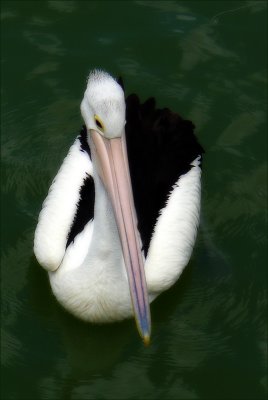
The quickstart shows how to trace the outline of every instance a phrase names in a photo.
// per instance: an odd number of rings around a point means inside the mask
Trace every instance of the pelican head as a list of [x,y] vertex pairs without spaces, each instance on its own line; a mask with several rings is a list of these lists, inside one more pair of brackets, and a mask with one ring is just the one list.
[[125,121],[125,104],[124,93],[120,85],[107,73],[99,70],[95,70],[89,75],[87,87],[84,98],[81,104],[81,112],[87,127],[90,130],[94,130],[106,138],[110,139],[118,137],[122,137],[124,131]]
[[89,76],[88,83],[81,106],[81,112],[87,128],[89,141],[92,152],[92,158],[95,170],[98,174],[106,190],[112,205],[121,243],[128,279],[134,314],[139,332],[146,344],[150,341],[150,313],[144,269],[143,256],[141,252],[141,242],[137,226],[137,221],[132,192],[125,139],[125,104],[124,93],[120,85],[108,74],[102,71],[95,70]]

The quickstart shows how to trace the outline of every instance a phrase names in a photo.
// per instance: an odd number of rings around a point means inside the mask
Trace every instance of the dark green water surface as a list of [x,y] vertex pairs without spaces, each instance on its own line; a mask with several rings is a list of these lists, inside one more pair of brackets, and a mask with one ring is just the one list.
[[[2,30],[2,269],[2,399],[265,399],[267,392],[266,278],[267,252],[266,248],[267,156],[266,105],[267,97],[267,53],[266,46],[267,2],[261,1],[3,1],[1,14]],[[46,272],[38,265],[32,252],[34,231],[43,199],[54,176],[82,123],[79,109],[89,70],[95,67],[103,68],[115,75],[124,76],[127,94],[136,91],[144,99],[154,94],[160,106],[168,106],[194,122],[199,140],[206,150],[204,162],[201,223],[195,249],[190,262],[178,283],[152,303],[153,334],[151,347],[145,348],[138,336],[133,321],[101,326],[86,324],[72,317],[59,306],[51,293]]]

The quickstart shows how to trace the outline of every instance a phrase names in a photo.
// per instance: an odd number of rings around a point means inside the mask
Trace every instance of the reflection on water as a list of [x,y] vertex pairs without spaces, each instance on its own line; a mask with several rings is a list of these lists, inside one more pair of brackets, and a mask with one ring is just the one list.
[[266,8],[265,2],[263,1],[255,1],[249,0],[251,1],[245,1],[245,4],[242,5],[238,7],[228,9],[214,15],[210,22],[213,24],[218,24],[220,20],[222,23],[222,19],[227,16],[228,18],[228,14],[231,14],[243,11],[245,9],[250,12],[255,13],[260,11],[264,11]]
[[54,55],[61,56],[65,54],[64,48],[63,50],[62,45],[62,44],[60,40],[54,35],[50,34],[36,32],[30,31],[26,31],[25,30],[24,35],[27,41],[28,41],[35,46],[40,50],[45,52],[46,53],[51,55],[56,54]]
[[52,23],[50,20],[42,18],[37,16],[33,16],[31,20],[30,21],[30,25],[36,26],[41,28],[42,27],[46,27]]
[[[264,212],[267,200],[266,119],[266,60],[263,55],[265,1],[249,1],[232,5],[227,2],[136,1],[124,8],[119,2],[48,1],[35,3],[15,3],[13,8],[6,1],[1,16],[6,34],[3,48],[2,161],[3,231],[2,282],[2,362],[5,367],[4,398],[77,399],[96,398],[115,399],[140,398],[153,399],[202,398],[264,398],[267,387],[265,378],[267,356],[265,315],[266,303],[265,273],[266,259],[266,216]],[[124,77],[127,93],[135,91],[144,98],[155,94],[160,107],[167,105],[195,123],[198,136],[206,151],[204,159],[202,215],[198,239],[191,262],[177,284],[153,303],[153,343],[146,350],[138,340],[133,320],[106,326],[93,326],[77,320],[65,312],[55,300],[50,290],[46,273],[37,265],[32,253],[33,234],[40,208],[50,183],[81,126],[79,107],[89,69],[100,66]]]
[[240,114],[234,119],[231,122],[224,130],[217,140],[216,146],[227,149],[241,145],[242,141],[244,141],[249,135],[253,135],[259,131],[261,125],[263,125],[265,121],[265,113],[262,111],[255,110],[257,111],[245,112]]
[[54,1],[48,1],[48,7],[59,12],[60,13],[72,13],[76,8],[75,2],[70,0],[62,0],[58,1],[52,0]]
[[192,14],[188,7],[177,2],[172,0],[164,1],[152,1],[150,2],[142,0],[138,0],[140,1],[136,1],[137,4],[142,6],[156,9],[170,14],[174,13],[181,13],[184,15]]
[[212,105],[212,99],[209,99],[205,94],[201,92],[196,95],[192,102],[192,108],[188,116],[189,120],[195,121],[195,124],[199,131],[200,130],[204,128],[208,122],[210,120],[211,116],[210,110]]
[[207,62],[212,59],[210,58],[221,57],[224,59],[228,59],[237,60],[237,55],[233,52],[224,48],[216,43],[215,30],[210,26],[206,25],[202,25],[197,28],[191,31],[181,42],[182,53],[182,57],[180,65],[180,70],[185,71],[191,70],[197,66],[198,64]]
[[27,79],[32,79],[38,75],[45,75],[51,72],[57,71],[59,68],[59,62],[43,62],[32,70],[29,74],[29,78]]

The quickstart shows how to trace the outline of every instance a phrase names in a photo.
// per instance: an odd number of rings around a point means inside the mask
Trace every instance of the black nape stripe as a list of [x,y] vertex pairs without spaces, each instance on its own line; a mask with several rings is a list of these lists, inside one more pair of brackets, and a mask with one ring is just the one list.
[[70,243],[74,242],[75,237],[81,232],[82,232],[85,226],[89,221],[93,219],[94,215],[95,190],[94,182],[92,176],[86,175],[88,176],[84,179],[84,183],[80,190],[80,199],[77,205],[77,211],[73,222],[67,238],[66,249]]
[[172,186],[177,182],[180,176],[188,172],[192,167],[190,164],[200,155],[201,159],[204,151],[194,135],[194,126],[191,121],[185,120],[175,113],[166,108],[162,109],[156,109],[154,97],[149,99],[141,105],[137,95],[133,94],[126,98],[126,136],[130,171],[133,189],[134,200],[138,219],[138,226],[143,244],[143,248],[146,256],[147,254],[154,227],[160,211],[165,205],[169,194],[172,190]]
[[120,75],[117,79],[117,83],[121,86],[122,89],[125,93],[125,89],[123,79]]
[[80,150],[83,151],[87,152],[91,158],[91,153],[89,145],[88,146],[87,135],[88,135],[86,126],[84,124],[81,130],[79,135],[80,145]]

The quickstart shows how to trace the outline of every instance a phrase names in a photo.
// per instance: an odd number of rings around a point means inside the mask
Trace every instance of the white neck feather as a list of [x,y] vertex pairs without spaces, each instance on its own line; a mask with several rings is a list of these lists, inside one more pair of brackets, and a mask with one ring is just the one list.
[[[98,322],[121,319],[128,317],[132,315],[132,309],[127,276],[124,264],[120,241],[114,216],[111,203],[106,191],[95,169],[93,173],[95,188],[95,197],[94,222],[89,222],[83,232],[76,237],[75,242],[68,247],[65,256],[61,265],[57,271],[49,273],[52,290],[60,303],[75,315],[85,320]],[[81,262],[81,253],[83,253],[83,259]],[[93,166],[95,160],[93,155]]]

